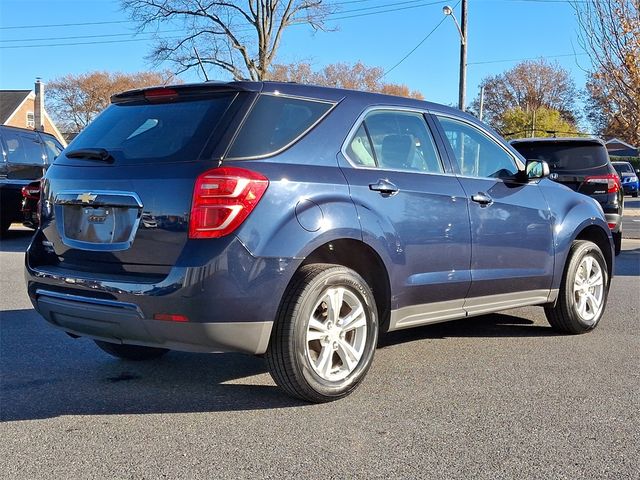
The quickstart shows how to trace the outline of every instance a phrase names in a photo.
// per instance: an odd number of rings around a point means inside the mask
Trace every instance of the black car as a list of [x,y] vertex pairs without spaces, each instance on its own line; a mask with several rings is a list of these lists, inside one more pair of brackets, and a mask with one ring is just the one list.
[[23,199],[22,188],[34,181],[40,179],[48,166],[60,153],[64,148],[56,138],[46,133],[27,129],[5,126],[0,126],[0,144],[2,152],[0,159],[0,235],[5,234],[13,222],[23,222],[22,203]]
[[590,196],[599,202],[604,212],[614,240],[616,256],[621,252],[622,232],[623,200],[624,195],[620,179],[609,158],[607,150],[603,141],[597,138],[525,138],[510,141],[511,145],[525,158],[543,160],[549,164],[551,179],[568,187],[573,190]]

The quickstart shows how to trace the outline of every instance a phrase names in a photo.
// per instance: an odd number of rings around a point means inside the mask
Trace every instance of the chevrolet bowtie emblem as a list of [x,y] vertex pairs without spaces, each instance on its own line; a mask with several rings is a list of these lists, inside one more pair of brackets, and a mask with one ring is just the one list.
[[97,195],[96,194],[92,194],[89,192],[85,193],[82,193],[77,196],[77,200],[81,201],[83,203],[90,203],[94,201],[97,197]]

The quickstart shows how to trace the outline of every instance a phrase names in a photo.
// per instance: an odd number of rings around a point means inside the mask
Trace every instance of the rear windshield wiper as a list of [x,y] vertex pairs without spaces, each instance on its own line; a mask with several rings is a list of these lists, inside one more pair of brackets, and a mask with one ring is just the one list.
[[65,156],[68,158],[95,160],[111,163],[115,160],[113,157],[106,149],[102,148],[87,148],[81,149],[73,150],[69,152],[65,152]]

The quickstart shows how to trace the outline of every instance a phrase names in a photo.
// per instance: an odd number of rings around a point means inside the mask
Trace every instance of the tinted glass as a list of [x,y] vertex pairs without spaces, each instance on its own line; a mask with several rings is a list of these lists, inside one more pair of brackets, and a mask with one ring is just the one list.
[[476,177],[490,177],[494,178],[507,177],[517,173],[518,169],[512,157],[497,143],[479,130],[466,123],[444,117],[437,117],[444,130],[446,138],[450,144],[460,168],[462,175]]
[[620,176],[623,173],[634,173],[633,167],[628,163],[613,163],[614,167]]
[[[423,116],[417,112],[383,111],[374,111],[366,116],[364,125],[368,134],[368,139],[372,144],[368,150],[373,151],[378,167],[394,170],[403,170],[436,173],[442,173],[443,169],[432,138]],[[359,133],[353,140],[358,141]]]
[[518,142],[513,144],[513,147],[527,159],[532,159],[545,160],[549,165],[551,171],[569,171],[593,168],[606,165],[608,161],[608,156],[606,148],[602,145],[594,143],[574,141],[568,142],[557,141],[559,142]]
[[367,167],[376,167],[377,163],[375,159],[373,150],[366,130],[363,123],[358,129],[355,135],[347,148],[347,154],[353,162],[359,165]]
[[42,147],[36,134],[22,133],[14,132],[7,129],[3,133],[7,147],[7,158],[8,162],[13,163],[36,165],[40,165],[44,164],[44,155]]
[[49,163],[53,162],[56,157],[60,154],[63,149],[62,145],[56,140],[52,137],[44,135],[42,137],[44,144]]
[[317,101],[271,95],[261,95],[256,102],[243,125],[230,150],[228,156],[232,158],[246,158],[262,156],[274,153],[288,146],[298,139],[310,128],[329,111],[333,104]]
[[111,105],[74,139],[66,151],[88,148],[103,148],[109,151],[118,162],[135,163],[146,161],[161,162],[195,161],[236,94],[221,94],[214,97],[203,99],[153,104],[146,103],[118,104]]

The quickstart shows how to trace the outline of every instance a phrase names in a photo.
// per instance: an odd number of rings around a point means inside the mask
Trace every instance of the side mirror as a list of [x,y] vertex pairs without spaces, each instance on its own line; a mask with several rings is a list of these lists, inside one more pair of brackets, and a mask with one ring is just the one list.
[[549,166],[547,162],[543,160],[537,160],[531,159],[526,162],[525,172],[527,179],[531,180],[536,179],[540,179],[549,176],[550,172]]

